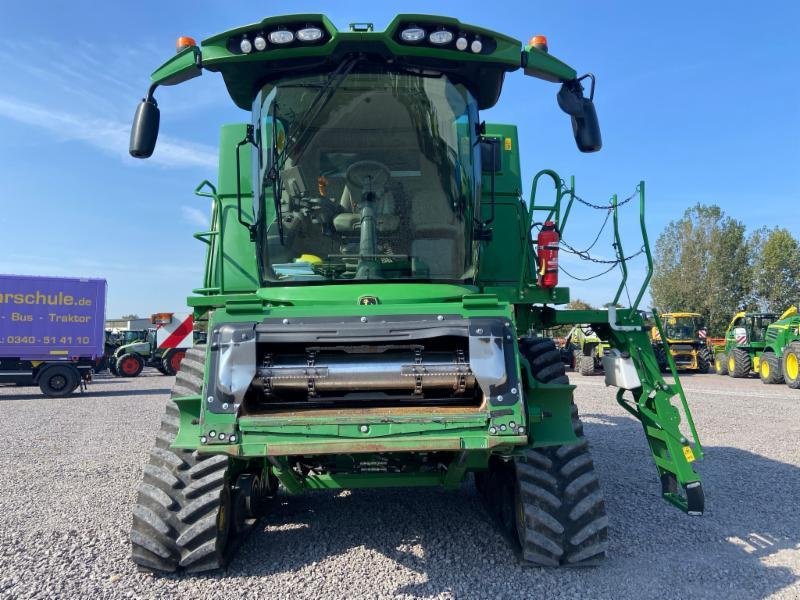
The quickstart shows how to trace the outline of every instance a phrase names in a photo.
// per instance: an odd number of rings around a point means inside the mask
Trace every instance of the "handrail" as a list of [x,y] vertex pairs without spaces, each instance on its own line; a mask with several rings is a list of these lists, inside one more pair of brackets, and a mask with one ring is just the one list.
[[[216,200],[218,196],[216,187],[208,180],[204,180],[194,189],[194,194],[201,197],[208,197]],[[211,192],[206,192],[200,191],[205,187],[211,188]]]
[[618,197],[615,193],[612,197],[612,203],[614,234],[616,255],[622,270],[622,278],[616,294],[612,304],[618,304],[623,290],[627,282],[628,272],[624,253],[619,232],[618,211]]
[[639,292],[632,307],[633,310],[637,310],[652,277],[653,273],[653,261],[645,224],[645,183],[642,179],[638,186],[640,205],[640,226],[642,234],[643,244],[644,251],[647,259],[647,273]]
[[[533,179],[530,198],[530,203],[528,229],[529,230],[534,226],[533,215],[534,210],[549,210],[546,220],[551,220],[554,213],[557,226],[559,224],[560,212],[560,202],[562,197],[564,185],[559,175],[554,171],[550,169],[545,169],[538,172]],[[549,176],[553,181],[556,192],[556,202],[551,206],[543,206],[537,209],[535,202],[536,193],[538,186],[539,178],[544,175]]]
[[[211,294],[215,290],[220,294],[223,281],[223,267],[222,236],[219,227],[219,222],[221,219],[221,207],[217,190],[215,186],[208,180],[203,180],[194,190],[195,195],[212,199],[212,215],[211,224],[212,228],[216,225],[218,229],[195,233],[193,237],[208,245],[204,277],[204,287],[193,291],[197,293],[202,293],[207,289]],[[216,247],[216,259],[219,286],[212,286],[212,263],[211,259],[212,247],[212,242],[211,237],[218,236]],[[202,191],[207,188],[211,191]]]
[[569,200],[565,209],[563,216],[560,221],[559,226],[559,231],[563,236],[563,231],[565,230],[566,224],[572,208],[575,198],[575,178],[573,174],[570,178],[570,186],[568,190],[565,190],[563,195],[569,194]]

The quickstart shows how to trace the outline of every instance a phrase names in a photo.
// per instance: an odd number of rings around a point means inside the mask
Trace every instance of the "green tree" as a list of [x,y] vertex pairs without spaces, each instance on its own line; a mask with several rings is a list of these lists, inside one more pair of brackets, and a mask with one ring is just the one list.
[[754,280],[757,304],[761,309],[780,313],[789,306],[800,301],[800,244],[786,228],[775,228],[770,230],[762,228],[753,235],[754,256],[753,265]]
[[744,224],[728,216],[716,205],[707,206],[698,204],[686,210],[682,218],[669,223],[656,242],[651,292],[655,307],[663,312],[670,311],[698,312],[705,316],[712,334],[720,334],[726,327],[731,315],[752,299],[753,292],[751,262],[752,245],[746,237]]

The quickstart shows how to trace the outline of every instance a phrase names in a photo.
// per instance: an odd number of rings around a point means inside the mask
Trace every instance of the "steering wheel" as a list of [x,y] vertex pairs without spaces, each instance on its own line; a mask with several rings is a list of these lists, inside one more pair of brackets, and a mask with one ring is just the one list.
[[376,192],[382,189],[387,183],[391,176],[389,168],[381,162],[369,160],[363,160],[352,163],[347,170],[345,176],[347,183],[351,186],[362,190]]

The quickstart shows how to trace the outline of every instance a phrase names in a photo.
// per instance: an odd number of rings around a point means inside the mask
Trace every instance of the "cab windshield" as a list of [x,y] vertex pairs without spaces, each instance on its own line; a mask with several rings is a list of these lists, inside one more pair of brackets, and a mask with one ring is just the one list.
[[257,191],[256,206],[260,267],[264,281],[297,282],[363,280],[466,280],[473,276],[472,232],[475,203],[479,197],[476,152],[477,105],[468,91],[445,76],[392,71],[378,65],[343,62],[336,72],[284,78],[264,86],[254,105],[256,146],[254,170]]
[[671,317],[665,325],[665,334],[668,339],[683,340],[687,340],[694,339],[698,334],[698,329],[702,328],[702,323],[699,318],[688,316],[683,316],[679,317]]

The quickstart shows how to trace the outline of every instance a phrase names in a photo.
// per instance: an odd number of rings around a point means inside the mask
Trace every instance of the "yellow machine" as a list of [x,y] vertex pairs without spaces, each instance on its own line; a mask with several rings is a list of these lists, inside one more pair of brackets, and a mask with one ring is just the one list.
[[678,369],[693,370],[702,373],[708,373],[713,363],[713,354],[707,343],[707,332],[702,314],[689,312],[661,313],[666,338],[666,346],[656,327],[651,329],[651,338],[659,365],[665,372],[668,368],[667,351],[670,352]]

